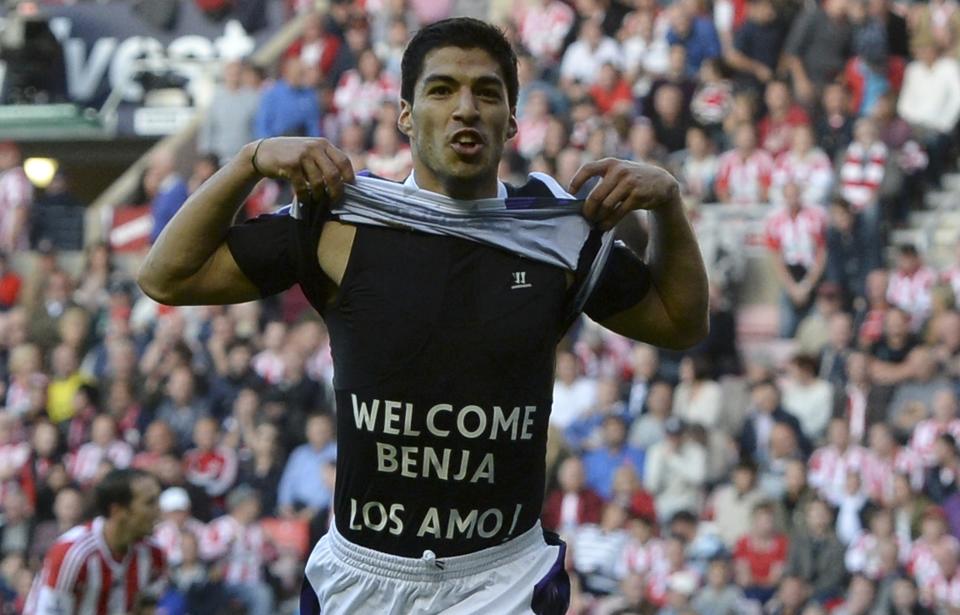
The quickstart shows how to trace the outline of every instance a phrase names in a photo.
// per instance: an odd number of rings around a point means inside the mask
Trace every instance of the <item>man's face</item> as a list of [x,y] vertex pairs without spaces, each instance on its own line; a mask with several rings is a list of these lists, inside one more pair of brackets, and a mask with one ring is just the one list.
[[159,501],[160,487],[157,481],[150,477],[142,477],[135,480],[132,485],[133,496],[129,508],[126,512],[126,526],[130,540],[135,541],[151,535],[160,517]]
[[506,84],[498,63],[484,50],[475,48],[442,47],[428,52],[414,90],[414,102],[402,101],[398,127],[410,140],[417,180],[421,187],[446,194],[455,198],[475,198],[495,196],[497,169],[505,142],[517,133],[515,109],[510,106]]

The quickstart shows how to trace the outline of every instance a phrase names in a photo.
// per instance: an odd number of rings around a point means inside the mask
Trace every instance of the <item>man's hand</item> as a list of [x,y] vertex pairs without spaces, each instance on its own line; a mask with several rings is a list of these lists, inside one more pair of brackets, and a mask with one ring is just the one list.
[[254,168],[264,176],[289,181],[301,203],[309,203],[313,197],[325,192],[334,202],[342,197],[344,183],[352,183],[356,180],[353,168],[347,155],[325,138],[276,137],[262,140],[255,148],[255,153],[251,158]]
[[679,198],[679,185],[676,179],[663,169],[649,164],[626,161],[613,158],[603,159],[582,165],[570,183],[569,192],[574,195],[588,179],[598,176],[603,178],[590,192],[583,207],[583,216],[604,230],[610,230],[628,213],[639,209],[654,210]]

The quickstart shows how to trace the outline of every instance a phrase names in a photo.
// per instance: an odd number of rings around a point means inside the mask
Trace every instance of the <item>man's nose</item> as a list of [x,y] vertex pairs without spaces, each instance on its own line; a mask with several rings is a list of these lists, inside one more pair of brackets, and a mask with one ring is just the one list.
[[459,94],[456,107],[454,111],[454,118],[465,123],[471,123],[477,119],[479,115],[476,98],[470,90],[465,88]]

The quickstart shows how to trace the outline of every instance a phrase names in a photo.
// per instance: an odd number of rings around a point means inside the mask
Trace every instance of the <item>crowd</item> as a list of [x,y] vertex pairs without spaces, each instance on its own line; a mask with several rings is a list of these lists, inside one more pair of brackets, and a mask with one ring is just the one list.
[[[531,0],[481,3],[517,46],[520,67],[519,132],[502,161],[501,177],[519,184],[530,170],[548,172],[565,185],[582,163],[609,155],[665,166],[678,178],[695,224],[713,208],[763,210],[765,248],[780,295],[778,332],[746,349],[738,320],[745,273],[743,239],[733,231],[703,240],[711,287],[711,335],[691,352],[673,353],[626,341],[585,320],[576,323],[558,351],[543,524],[566,538],[575,614],[740,615],[888,615],[960,613],[960,310],[960,256],[938,269],[913,245],[890,246],[891,230],[905,225],[957,159],[956,125],[960,114],[960,6],[953,0],[906,5],[885,0],[720,0],[714,1]],[[89,246],[81,274],[69,276],[49,245],[36,253],[32,271],[19,271],[0,258],[0,595],[5,612],[17,612],[43,555],[57,535],[85,518],[84,495],[111,467],[143,467],[161,479],[163,520],[155,533],[169,560],[171,585],[161,604],[169,612],[294,612],[305,553],[328,526],[336,457],[331,363],[326,332],[297,290],[260,302],[227,307],[170,308],[153,303],[117,268],[108,243]],[[411,30],[451,9],[452,3],[335,0],[319,15],[305,2],[290,6],[308,12],[303,33],[270,72],[247,62],[227,63],[198,139],[198,159],[190,177],[180,177],[172,151],[152,157],[139,199],[151,206],[154,238],[193,190],[250,140],[275,135],[326,136],[350,155],[354,167],[399,180],[411,171],[410,149],[396,129],[400,57]],[[21,250],[36,198],[23,176],[15,146],[0,147],[0,249]],[[243,206],[243,217],[271,211],[285,200],[285,186],[263,179]]]

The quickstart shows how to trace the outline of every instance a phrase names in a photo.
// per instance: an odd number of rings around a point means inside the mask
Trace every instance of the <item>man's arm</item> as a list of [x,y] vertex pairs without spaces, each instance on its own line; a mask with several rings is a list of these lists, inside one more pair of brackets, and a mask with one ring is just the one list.
[[348,158],[324,139],[298,138],[271,138],[245,146],[238,155],[206,182],[187,200],[154,243],[138,273],[138,283],[147,295],[161,303],[171,305],[239,303],[260,298],[261,294],[256,285],[243,273],[226,243],[227,234],[236,213],[245,197],[260,178],[266,176],[290,181],[302,203],[306,203],[324,192],[334,201],[342,196],[344,182],[354,181],[353,170]]
[[705,267],[691,226],[685,215],[677,181],[664,170],[650,165],[608,158],[582,166],[571,182],[570,192],[575,194],[587,179],[594,176],[604,177],[587,197],[583,215],[605,229],[611,228],[632,210],[643,209],[649,210],[650,237],[646,262],[650,271],[651,289],[638,303],[603,320],[601,324],[619,334],[662,347],[678,349],[688,348],[701,340],[708,332],[708,287]]

